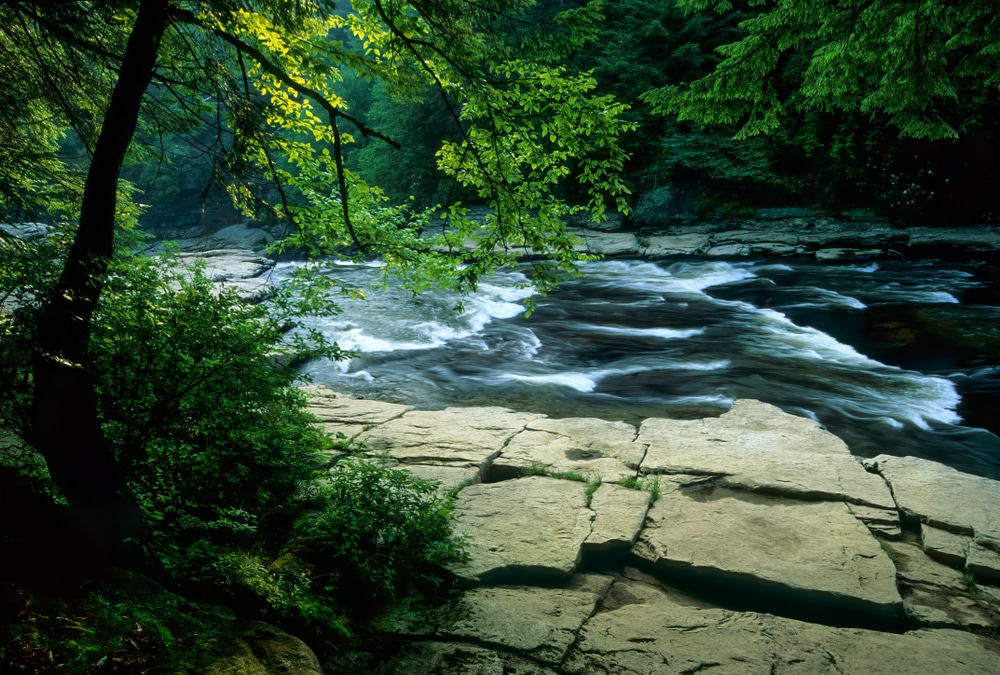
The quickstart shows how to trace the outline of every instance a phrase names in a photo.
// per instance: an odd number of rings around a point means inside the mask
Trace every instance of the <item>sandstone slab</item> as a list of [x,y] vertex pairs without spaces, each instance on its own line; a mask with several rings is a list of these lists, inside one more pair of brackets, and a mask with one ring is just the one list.
[[971,537],[967,535],[957,533],[928,525],[922,523],[920,533],[924,551],[929,556],[952,566],[961,568],[965,564],[965,560],[969,553]]
[[978,537],[971,542],[966,563],[967,570],[980,579],[984,579],[994,583],[1000,582],[1000,540],[993,539],[988,537]]
[[860,625],[891,625],[903,610],[895,581],[895,568],[872,534],[850,513],[845,504],[833,502],[804,502],[711,488],[699,490],[677,490],[662,496],[649,511],[645,527],[632,552],[665,579],[690,584],[708,594],[721,594],[743,606],[826,623],[855,622]]
[[486,584],[521,583],[528,581],[541,584],[565,582],[575,571],[581,557],[583,543],[591,533],[594,513],[585,503],[584,484],[577,482],[539,476],[530,477],[497,483],[473,485],[462,490],[455,500],[456,531],[469,536],[469,560],[448,564],[451,571],[466,582]]
[[785,413],[775,406],[749,399],[736,400],[731,409],[720,417],[693,420],[647,419],[643,423],[636,441],[650,446],[641,467],[646,472],[715,475],[720,486],[805,499],[830,499],[877,507],[886,512],[894,512],[896,505],[883,480],[867,471],[852,455],[844,442],[809,419]]
[[606,483],[599,486],[592,496],[590,507],[595,513],[591,531],[584,542],[584,552],[602,554],[613,554],[628,551],[636,541],[645,521],[649,506],[649,493]]
[[414,407],[356,398],[336,393],[325,387],[318,385],[313,385],[302,388],[310,398],[308,411],[317,417],[325,431],[334,435],[340,433],[352,438],[363,432],[370,426],[383,424],[399,417]]
[[611,576],[577,575],[567,588],[542,588],[526,586],[509,586],[471,589],[456,599],[429,610],[416,612],[395,618],[388,630],[401,634],[472,642],[484,646],[511,650],[545,664],[556,665],[561,662],[583,624],[591,615],[612,581]]
[[963,573],[933,559],[924,552],[919,544],[906,541],[888,543],[893,553],[908,627],[951,627],[967,629],[982,629],[998,626],[997,603],[985,596],[975,598]]
[[636,237],[633,233],[619,232],[605,232],[588,229],[579,229],[572,232],[584,241],[588,252],[599,255],[630,255],[638,253],[639,245]]
[[1000,539],[1000,482],[962,472],[938,463],[914,457],[898,457],[882,455],[868,461],[886,480],[903,515],[942,529]]
[[674,255],[687,255],[701,253],[708,249],[710,244],[709,234],[704,233],[689,233],[685,234],[651,236],[642,239],[643,247],[641,252],[644,257],[660,257]]
[[979,673],[1000,672],[1000,648],[995,640],[951,629],[921,630],[900,634],[811,624],[771,615],[686,606],[663,593],[653,598],[647,589],[639,589],[637,601],[596,615],[586,623],[562,667],[565,673],[575,675],[662,675],[703,672],[731,675],[757,674],[808,675],[820,674],[857,675],[940,673],[973,675]]
[[478,483],[481,479],[480,470],[476,467],[447,466],[424,464],[396,465],[398,469],[406,471],[423,480],[438,483],[438,493],[443,496],[454,490]]
[[645,453],[645,446],[634,442],[636,428],[627,423],[588,418],[546,419],[531,420],[523,431],[514,436],[494,463],[494,469],[502,473],[516,474],[525,468],[540,465],[553,472],[578,472],[585,476],[612,482],[618,481],[623,475],[634,475]]
[[403,464],[435,464],[456,466],[475,467],[482,472],[499,454],[510,438],[524,429],[529,422],[543,416],[529,413],[519,413],[496,407],[471,407],[467,408],[449,408],[438,411],[412,411],[359,434],[356,438],[369,452],[384,452]]

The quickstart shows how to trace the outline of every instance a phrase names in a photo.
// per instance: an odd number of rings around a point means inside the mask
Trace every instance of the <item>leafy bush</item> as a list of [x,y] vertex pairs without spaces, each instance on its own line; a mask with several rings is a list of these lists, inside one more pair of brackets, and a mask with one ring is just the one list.
[[296,373],[280,365],[275,356],[286,349],[281,342],[288,319],[269,306],[244,302],[231,290],[221,290],[196,267],[187,271],[167,261],[136,257],[127,270],[110,279],[93,325],[92,352],[104,429],[154,530],[161,555],[170,567],[187,545],[206,537],[214,541],[249,542],[262,515],[287,503],[299,484],[310,479],[316,465],[316,451],[328,443],[305,410],[306,397],[295,387]]
[[452,535],[451,501],[436,495],[436,486],[406,472],[386,467],[382,461],[364,457],[351,457],[341,461],[330,473],[329,479],[317,484],[318,510],[307,514],[297,522],[292,540],[295,553],[312,565],[334,586],[349,592],[348,602],[356,604],[376,598],[391,598],[413,580],[435,580],[427,572],[427,563],[436,564],[464,557],[465,541]]
[[[344,460],[329,474],[320,470],[320,451],[332,442],[316,425],[288,362],[304,351],[336,357],[344,352],[308,334],[293,337],[302,311],[327,312],[333,307],[313,291],[295,300],[290,292],[278,292],[265,304],[250,304],[210,281],[200,267],[184,268],[170,255],[163,257],[129,256],[115,264],[93,322],[90,354],[103,426],[117,459],[149,521],[149,537],[142,543],[174,582],[213,601],[229,600],[280,624],[290,623],[330,635],[345,631],[345,610],[373,597],[390,598],[412,582],[431,578],[429,565],[462,555],[462,541],[451,537],[450,502],[438,497],[433,485],[360,457]],[[0,252],[15,263],[0,271],[0,301],[6,301],[7,315],[0,315],[0,424],[30,438],[28,411],[31,395],[30,356],[33,345],[33,319],[53,280],[62,241],[54,238],[31,243],[0,241]]]

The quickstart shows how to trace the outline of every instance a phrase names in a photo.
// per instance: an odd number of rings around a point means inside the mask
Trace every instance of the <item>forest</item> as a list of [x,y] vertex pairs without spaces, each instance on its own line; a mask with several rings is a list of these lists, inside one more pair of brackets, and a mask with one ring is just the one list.
[[[307,326],[306,317],[338,313],[338,299],[365,293],[313,272],[331,259],[378,260],[414,294],[434,287],[474,292],[492,273],[532,253],[532,285],[543,294],[588,259],[565,228],[620,213],[627,226],[646,229],[791,205],[832,212],[867,209],[898,225],[990,225],[1000,219],[995,197],[1000,176],[1000,16],[991,0],[860,1],[560,0],[355,0],[124,0],[117,2],[3,2],[0,7],[0,222],[41,224],[27,237],[0,235],[0,487],[5,513],[0,545],[5,623],[0,666],[12,672],[204,672],[205,645],[231,616],[262,619],[309,641],[332,673],[346,667],[342,654],[367,651],[365,623],[407,597],[447,592],[450,581],[441,563],[462,558],[464,542],[452,532],[451,494],[377,462],[347,441],[318,430],[294,366],[314,357],[342,358],[345,351]],[[194,209],[223,200],[247,219],[285,224],[288,236],[272,250],[317,262],[257,304],[218,290],[202,269],[182,269],[171,255],[146,256],[145,219],[191,193],[199,193]]]

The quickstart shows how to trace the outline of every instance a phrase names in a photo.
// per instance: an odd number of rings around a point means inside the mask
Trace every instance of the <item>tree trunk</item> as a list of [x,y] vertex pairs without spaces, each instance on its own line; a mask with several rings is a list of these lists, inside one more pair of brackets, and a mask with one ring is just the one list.
[[119,172],[135,131],[142,98],[151,80],[160,43],[168,21],[168,0],[142,0],[94,151],[85,186],[78,231],[65,262],[61,277],[40,318],[33,362],[34,392],[31,413],[33,445],[45,456],[52,477],[84,525],[85,533],[99,564],[110,564],[123,540],[141,530],[142,513],[126,485],[99,422],[94,377],[87,357],[91,321],[114,250],[115,222]]

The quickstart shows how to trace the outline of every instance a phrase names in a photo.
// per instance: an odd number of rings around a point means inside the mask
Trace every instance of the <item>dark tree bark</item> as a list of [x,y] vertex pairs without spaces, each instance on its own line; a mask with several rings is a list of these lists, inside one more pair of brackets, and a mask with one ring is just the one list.
[[33,362],[34,394],[31,412],[31,442],[46,459],[52,477],[80,519],[99,563],[112,563],[122,541],[142,530],[142,513],[126,484],[99,423],[94,377],[87,358],[91,319],[103,288],[103,284],[114,249],[116,203],[121,166],[136,129],[140,104],[154,72],[160,41],[168,23],[168,0],[142,0],[95,148],[85,185],[78,231],[65,262],[59,282],[40,319]]

